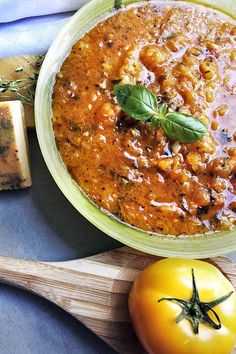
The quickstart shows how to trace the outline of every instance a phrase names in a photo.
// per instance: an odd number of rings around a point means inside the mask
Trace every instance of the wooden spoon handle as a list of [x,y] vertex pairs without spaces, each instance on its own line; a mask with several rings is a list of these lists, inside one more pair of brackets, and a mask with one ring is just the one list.
[[[53,263],[41,262],[5,257],[0,257],[0,281],[7,283],[26,289],[42,296],[56,303],[61,306],[60,297],[67,297],[76,298],[82,300],[91,301],[98,304],[105,305],[110,304],[110,298],[99,295],[106,293],[122,293],[126,294],[138,272],[131,270],[125,270],[125,275],[120,267],[95,262],[88,259],[74,261]],[[84,289],[92,291],[84,292]],[[116,281],[115,287],[114,280]]]
[[135,337],[130,323],[127,305],[127,300],[128,294],[133,282],[139,271],[133,268],[129,269],[117,264],[114,259],[114,264],[106,264],[102,262],[102,258],[94,260],[91,258],[73,261],[53,263],[31,261],[5,257],[0,257],[0,281],[20,287],[37,294],[49,300],[64,309],[78,319],[110,345],[121,353],[140,354],[143,350]]

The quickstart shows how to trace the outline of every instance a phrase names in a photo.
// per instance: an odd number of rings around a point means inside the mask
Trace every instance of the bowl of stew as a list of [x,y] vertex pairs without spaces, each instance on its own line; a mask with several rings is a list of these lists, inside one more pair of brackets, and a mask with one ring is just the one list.
[[[199,4],[182,1],[154,1],[144,2],[124,1],[121,9],[119,1],[94,0],[84,6],[68,21],[51,46],[42,65],[37,87],[35,106],[37,135],[45,161],[54,179],[71,204],[88,220],[107,234],[125,244],[148,253],[166,256],[203,258],[232,252],[236,250],[236,90],[236,9],[234,1],[203,1]],[[123,111],[113,90],[118,85],[132,85],[148,89],[152,94],[158,107],[165,106],[169,113],[181,114],[187,119],[190,115],[208,127],[205,135],[194,141],[177,141],[167,134],[160,124],[153,127],[150,120],[136,120]],[[172,130],[181,129],[174,126]]]

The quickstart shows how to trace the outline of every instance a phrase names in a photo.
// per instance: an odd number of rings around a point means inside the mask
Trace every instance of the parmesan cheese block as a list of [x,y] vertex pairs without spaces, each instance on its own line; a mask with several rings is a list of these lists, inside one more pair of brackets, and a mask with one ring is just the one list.
[[7,102],[0,102],[0,190],[24,188],[31,186],[31,176],[29,167],[28,148],[24,117],[23,104],[19,101],[9,101]]

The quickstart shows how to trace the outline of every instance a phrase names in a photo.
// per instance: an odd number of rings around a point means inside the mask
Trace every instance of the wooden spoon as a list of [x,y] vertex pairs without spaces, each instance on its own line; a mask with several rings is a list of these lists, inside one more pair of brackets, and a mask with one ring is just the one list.
[[[130,322],[127,305],[128,294],[134,280],[140,271],[159,258],[126,247],[125,247],[90,257],[78,260],[63,262],[39,262],[6,257],[0,257],[0,281],[20,287],[37,294],[47,299],[61,307],[79,320],[117,351],[123,354],[144,354],[144,350],[136,338]],[[236,265],[232,263],[229,259],[222,257],[207,260],[218,266],[236,287]]]

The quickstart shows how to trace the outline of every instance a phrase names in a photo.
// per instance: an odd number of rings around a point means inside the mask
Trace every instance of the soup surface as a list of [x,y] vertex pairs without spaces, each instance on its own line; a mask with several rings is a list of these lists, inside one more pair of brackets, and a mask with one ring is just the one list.
[[[74,179],[90,199],[99,207],[113,214],[126,223],[148,231],[176,235],[184,234],[190,235],[212,231],[227,230],[236,224],[236,42],[236,26],[232,19],[202,6],[179,2],[167,2],[163,4],[152,2],[135,6],[131,6],[121,10],[97,25],[75,44],[57,76],[53,94],[53,125],[58,149],[66,166]],[[208,132],[202,139],[192,143],[181,143],[173,141],[165,135],[161,127],[153,130],[149,122],[139,122],[125,115],[121,110],[114,96],[114,84],[132,83],[147,87],[156,94],[160,103],[167,102],[170,111],[181,111],[195,116],[208,126]]]

